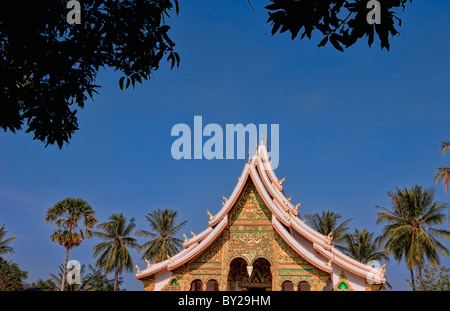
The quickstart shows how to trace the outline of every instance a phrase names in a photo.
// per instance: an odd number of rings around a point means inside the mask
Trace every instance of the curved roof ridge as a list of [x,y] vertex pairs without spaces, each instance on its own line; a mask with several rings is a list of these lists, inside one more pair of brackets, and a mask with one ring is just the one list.
[[219,211],[220,212],[216,213],[209,222],[209,226],[213,226],[215,225],[222,220],[223,217],[227,214],[238,198],[243,189],[248,177],[251,164],[246,163],[240,177],[238,182],[235,187],[232,193],[224,205]]
[[190,239],[183,243],[183,246],[186,248],[193,244],[194,243],[199,242],[202,240],[213,230],[212,227],[209,227],[203,231]]
[[[294,229],[299,233],[303,235],[302,233],[307,233],[311,236],[315,237],[319,244],[321,244],[325,243],[325,245],[327,245],[328,239],[327,237],[316,231],[307,225],[302,221],[298,218],[294,217],[292,222]],[[329,245],[328,247],[325,248],[329,248]]]
[[260,157],[258,157],[257,162],[257,166],[260,177],[261,176],[264,183],[266,187],[272,195],[282,206],[283,210],[287,211],[284,207],[285,205],[288,210],[290,210],[292,214],[297,215],[298,215],[298,211],[295,208],[283,194],[277,189],[273,187],[273,183],[271,182],[267,176],[266,171],[262,166],[264,166]]
[[272,199],[264,186],[264,185],[254,167],[255,166],[251,166],[250,169],[250,174],[255,186],[260,194],[266,205],[271,211],[273,215],[275,215],[280,222],[287,226],[290,226],[289,219],[287,219],[289,215],[273,203]]
[[142,278],[146,276],[152,275],[166,269],[170,261],[175,259],[184,254],[196,246],[196,244],[192,244],[189,248],[184,249],[175,255],[173,257],[152,265],[151,265],[144,270],[140,271],[140,273],[136,273],[135,276],[138,279]]
[[332,268],[320,259],[313,253],[312,253],[301,245],[282,225],[273,215],[272,219],[272,223],[274,228],[297,253],[303,258],[316,267],[320,269],[329,273],[332,273]]
[[181,255],[176,257],[177,258],[167,265],[168,270],[173,270],[184,264],[188,261],[192,259],[196,256],[206,248],[220,235],[223,230],[228,224],[228,215],[226,215],[213,230],[212,233],[207,235],[205,239],[198,243],[192,248],[188,248],[189,251],[185,252]]
[[319,245],[313,244],[314,249],[323,255],[332,262],[341,267],[355,274],[370,280],[375,281],[381,283],[385,283],[386,281],[385,277],[382,277],[382,272],[377,269],[354,260],[355,262],[349,262],[350,257],[338,251],[340,254],[338,255],[337,251],[333,246],[329,252]]
[[260,145],[258,149],[258,155],[260,150],[262,150],[263,155],[262,160],[268,172],[269,172],[268,175],[270,179],[274,184],[279,191],[282,191],[283,188],[281,184],[273,170],[272,166],[271,166],[269,160],[268,162],[269,157],[267,148],[263,145]]
[[344,253],[334,247],[330,249],[332,253],[348,263],[367,271],[369,273],[374,273],[374,270],[377,271],[376,274],[379,274],[381,278],[381,271],[370,266],[366,264],[360,262],[351,257]]

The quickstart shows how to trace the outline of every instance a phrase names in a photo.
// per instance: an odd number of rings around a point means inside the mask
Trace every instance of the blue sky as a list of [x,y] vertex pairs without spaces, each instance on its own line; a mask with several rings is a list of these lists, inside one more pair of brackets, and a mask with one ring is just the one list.
[[[264,6],[268,1],[251,1],[257,12],[252,11],[246,1],[181,1],[179,16],[168,21],[172,28],[170,32],[181,58],[180,68],[171,70],[164,63],[153,79],[131,90],[120,91],[118,84],[119,74],[107,69],[98,74],[97,83],[103,86],[99,94],[78,115],[80,129],[62,150],[32,140],[32,134],[0,133],[0,224],[5,223],[10,235],[19,236],[11,245],[17,253],[7,256],[29,273],[29,282],[48,278],[64,260],[64,249],[48,239],[56,226],[44,222],[45,210],[66,196],[81,197],[92,205],[100,222],[106,221],[111,214],[121,212],[128,218],[135,217],[138,229],[148,229],[143,215],[157,208],[177,209],[180,220],[189,220],[184,232],[200,232],[207,227],[207,207],[213,214],[221,208],[222,195],[230,196],[246,160],[173,160],[170,151],[175,138],[169,135],[174,124],[185,123],[193,127],[194,115],[202,115],[203,123],[232,124],[280,124],[280,164],[275,173],[281,178],[287,176],[284,187],[287,196],[293,195],[293,203],[301,202],[300,215],[330,210],[340,213],[344,219],[353,218],[351,228],[366,228],[379,234],[382,228],[376,224],[376,205],[389,206],[387,191],[418,184],[436,188],[436,199],[448,202],[440,185],[433,184],[434,169],[450,160],[449,155],[442,156],[439,151],[440,140],[450,138],[448,73],[450,69],[450,12],[446,1],[414,1],[401,16],[404,25],[399,29],[401,35],[391,40],[391,51],[380,50],[378,40],[370,49],[365,42],[359,42],[342,54],[330,47],[316,48],[321,37],[314,35],[312,41],[291,40],[288,33],[271,37]],[[396,290],[409,290],[405,280],[410,274],[403,265],[392,260],[387,266],[387,278]],[[70,252],[70,259],[93,265],[92,247],[100,241],[92,239]],[[123,275],[127,290],[142,290],[142,284],[134,278],[134,272]],[[132,251],[133,257],[141,267],[145,266],[136,252]],[[450,259],[444,259],[443,263],[450,267]]]

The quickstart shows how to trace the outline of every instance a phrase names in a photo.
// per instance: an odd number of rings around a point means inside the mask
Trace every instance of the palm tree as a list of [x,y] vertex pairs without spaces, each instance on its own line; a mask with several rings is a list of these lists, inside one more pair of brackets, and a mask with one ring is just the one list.
[[390,210],[380,206],[376,206],[383,211],[377,214],[377,224],[385,223],[382,234],[380,237],[380,243],[385,249],[387,255],[393,254],[394,258],[400,262],[404,258],[408,269],[410,270],[413,288],[415,291],[414,276],[413,270],[417,267],[419,272],[419,280],[422,281],[422,268],[425,263],[425,259],[437,266],[440,262],[439,254],[447,257],[450,253],[448,249],[438,241],[438,238],[450,239],[450,231],[438,229],[433,226],[440,226],[447,220],[443,210],[449,207],[447,204],[434,201],[435,189],[429,189],[423,190],[421,186],[416,185],[410,189],[406,188],[402,190],[397,188],[395,193],[389,191],[387,195],[391,198],[392,209]]
[[97,222],[97,219],[94,217],[95,213],[91,206],[87,202],[80,198],[74,199],[76,198],[67,197],[48,209],[45,218],[45,222],[55,222],[58,229],[50,236],[52,242],[56,242],[60,245],[65,247],[66,251],[60,290],[64,291],[65,282],[69,252],[72,248],[80,245],[85,238],[91,238],[91,230]]
[[389,260],[388,256],[386,255],[384,251],[380,251],[379,248],[378,237],[374,241],[373,238],[374,232],[368,232],[367,229],[360,230],[356,228],[353,234],[346,234],[343,238],[345,246],[341,246],[345,253],[357,260],[365,264],[372,260],[388,262]]
[[8,231],[5,230],[5,224],[3,224],[0,229],[0,255],[5,254],[14,253],[14,251],[12,247],[11,247],[7,245],[18,237],[14,236],[13,236],[9,238],[5,239],[6,235]]
[[[70,282],[70,283],[64,278],[65,283],[65,287],[64,290],[67,291],[87,291],[91,290],[89,285],[90,281],[89,276],[85,276],[85,266],[83,263],[80,267],[80,284],[74,283],[75,282]],[[54,274],[50,274],[51,278],[49,281],[55,283],[53,284],[60,284],[62,281],[64,275],[65,275],[64,271],[64,267],[62,264],[58,266],[60,272],[56,275]],[[56,289],[56,285],[55,286]]]
[[104,232],[93,232],[93,235],[105,241],[95,246],[93,256],[95,257],[99,256],[95,266],[102,269],[107,273],[114,271],[115,275],[114,282],[114,292],[117,288],[118,276],[122,271],[129,272],[133,271],[133,261],[128,250],[128,247],[139,249],[139,246],[135,238],[131,237],[130,236],[135,227],[134,218],[131,218],[128,224],[126,223],[126,219],[121,212],[121,214],[114,214],[109,217],[109,221],[96,226]]
[[[366,264],[370,264],[370,261],[389,262],[389,258],[386,254],[384,250],[380,250],[379,237],[374,240],[373,239],[374,232],[368,232],[366,228],[362,230],[356,229],[353,234],[346,234],[343,238],[344,245],[339,247],[342,250],[348,255],[362,263]],[[391,289],[392,287],[390,283],[386,282],[382,288],[386,290],[385,286]]]
[[[443,185],[447,198],[448,196],[448,190],[450,183],[449,175],[450,173],[450,163],[446,162],[448,166],[446,167],[440,167],[436,168],[436,172],[434,178],[435,183],[440,183],[442,179],[443,181]],[[441,154],[445,154],[450,148],[450,141],[444,139],[441,143]]]
[[344,236],[349,229],[348,224],[353,218],[348,219],[339,224],[339,219],[343,217],[339,214],[329,210],[327,211],[322,211],[322,214],[320,215],[316,213],[312,215],[304,215],[307,221],[309,226],[318,232],[324,235],[328,235],[331,233],[333,236],[333,240],[339,247],[339,243],[342,242]]
[[145,216],[151,229],[157,233],[153,233],[148,231],[142,230],[137,231],[136,236],[141,236],[150,237],[151,240],[145,243],[140,247],[143,252],[142,260],[146,259],[155,262],[160,262],[164,260],[169,256],[171,257],[179,251],[182,247],[183,240],[173,237],[187,222],[187,220],[177,225],[177,211],[169,209],[160,210],[159,209],[150,213]]

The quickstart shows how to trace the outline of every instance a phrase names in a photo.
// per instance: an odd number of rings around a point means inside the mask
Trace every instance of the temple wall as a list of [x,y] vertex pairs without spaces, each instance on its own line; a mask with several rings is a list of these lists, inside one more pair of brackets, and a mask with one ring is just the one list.
[[366,283],[366,278],[362,277],[351,272],[335,264],[332,264],[333,273],[332,274],[332,289],[329,290],[331,290],[335,288],[339,283],[341,280],[340,278],[342,274],[343,272],[345,276],[345,280],[349,283],[350,287],[351,290],[356,291],[365,291],[366,289],[365,285]]
[[171,279],[172,273],[172,272],[167,270],[163,270],[155,274],[154,279],[155,277],[155,291],[160,291],[164,286],[168,284],[170,277]]

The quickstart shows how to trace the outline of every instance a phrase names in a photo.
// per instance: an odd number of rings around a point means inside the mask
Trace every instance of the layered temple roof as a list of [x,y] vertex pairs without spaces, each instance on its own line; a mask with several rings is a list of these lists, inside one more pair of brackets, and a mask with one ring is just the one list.
[[[228,225],[228,216],[241,194],[247,181],[250,178],[272,215],[272,225],[274,229],[289,245],[297,253],[312,265],[325,272],[332,273],[333,266],[337,266],[372,281],[382,284],[386,282],[383,269],[376,269],[368,265],[361,263],[336,249],[332,244],[332,236],[324,236],[308,226],[300,219],[298,211],[299,204],[295,206],[290,202],[291,198],[285,198],[282,186],[284,179],[279,180],[275,174],[271,166],[267,149],[264,144],[260,144],[255,155],[246,164],[236,186],[228,199],[224,198],[223,206],[217,214],[213,216],[208,210],[209,218],[209,227],[189,240],[185,236],[184,250],[170,258],[159,263],[148,265],[146,269],[138,272],[135,277],[140,279],[151,276],[163,270],[172,271],[192,260],[214,242]],[[299,235],[312,243],[313,248],[304,246],[298,236]]]

